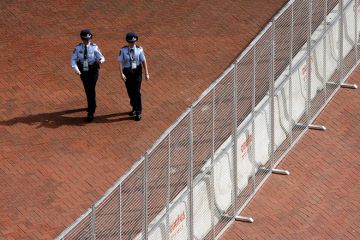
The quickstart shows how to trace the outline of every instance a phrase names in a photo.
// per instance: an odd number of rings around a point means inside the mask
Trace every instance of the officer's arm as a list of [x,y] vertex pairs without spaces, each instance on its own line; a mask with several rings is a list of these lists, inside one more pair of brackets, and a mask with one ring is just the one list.
[[145,79],[148,80],[149,80],[149,74],[146,60],[145,55],[143,51],[143,49],[141,49],[140,55],[139,57],[143,68],[145,72]]
[[105,62],[105,58],[102,54],[99,48],[98,47],[97,45],[94,52],[95,53],[96,59],[99,63],[103,63]]
[[123,68],[124,54],[122,50],[120,48],[120,51],[117,59],[119,64],[119,67],[120,75],[123,81],[126,81],[126,77],[123,72]]
[[145,72],[145,76],[146,80],[149,80],[149,74],[146,60],[145,58],[143,62],[142,61],[142,65],[143,67]]
[[81,73],[77,65],[77,59],[78,61],[77,52],[78,51],[77,48],[74,48],[73,55],[72,53],[71,60],[71,66],[72,68],[75,72],[76,73],[80,75]]

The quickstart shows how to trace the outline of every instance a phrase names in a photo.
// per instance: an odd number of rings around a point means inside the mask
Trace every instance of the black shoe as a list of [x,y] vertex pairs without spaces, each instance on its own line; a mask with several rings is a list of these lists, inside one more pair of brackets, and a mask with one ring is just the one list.
[[135,115],[134,120],[136,121],[140,121],[141,119],[141,115],[139,114],[137,115]]
[[88,114],[84,121],[90,123],[88,122],[92,122],[94,118],[93,114]]
[[134,116],[135,115],[135,111],[132,111],[128,113],[130,117],[131,116]]

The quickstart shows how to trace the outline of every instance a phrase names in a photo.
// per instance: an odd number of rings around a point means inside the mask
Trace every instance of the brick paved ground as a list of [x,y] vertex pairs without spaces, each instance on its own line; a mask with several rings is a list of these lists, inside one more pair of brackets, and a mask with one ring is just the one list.
[[[41,0],[32,2],[1,0],[0,5],[0,51],[2,55],[0,63],[0,239],[50,239],[57,235],[105,192],[145,151],[161,134],[223,71],[283,4],[286,0],[200,1],[134,1],[130,4],[126,1],[49,1]],[[137,32],[148,57],[151,81],[143,83],[144,119],[138,123],[127,118],[128,101],[123,84],[120,80],[116,59],[118,50],[123,44],[123,36],[129,29]],[[81,82],[69,67],[69,59],[73,48],[79,41],[78,36],[80,29],[90,27],[95,35],[94,42],[99,45],[107,60],[102,68],[97,88],[98,102],[96,122],[87,125],[83,123],[85,100]]]
[[[280,164],[278,168],[288,169],[292,174],[287,176],[272,175],[241,214],[254,217],[255,222],[251,224],[236,222],[224,233],[221,239],[339,239],[360,239],[360,130],[359,126],[360,118],[360,97],[359,90],[340,89],[333,99],[316,120],[314,124],[322,124],[327,127],[327,131],[319,131],[309,130]],[[360,87],[360,66],[347,81],[351,83],[355,83]]]

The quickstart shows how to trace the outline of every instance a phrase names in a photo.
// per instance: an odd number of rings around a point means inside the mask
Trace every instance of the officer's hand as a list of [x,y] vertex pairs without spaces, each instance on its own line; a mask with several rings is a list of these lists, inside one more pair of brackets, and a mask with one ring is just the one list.
[[122,72],[121,77],[124,82],[126,82],[126,77]]
[[150,79],[149,74],[146,74],[145,77],[146,80],[149,80]]
[[99,59],[96,59],[96,63],[98,64],[102,64],[101,63]]

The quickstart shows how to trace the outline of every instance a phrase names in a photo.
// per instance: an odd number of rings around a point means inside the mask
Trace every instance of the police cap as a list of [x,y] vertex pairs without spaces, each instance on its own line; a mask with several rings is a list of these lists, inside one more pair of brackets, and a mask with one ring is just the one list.
[[132,43],[138,41],[138,36],[133,32],[128,32],[126,35],[126,40],[128,43]]
[[81,39],[88,40],[92,38],[93,34],[91,33],[90,29],[83,29],[82,31],[81,29],[80,35]]

